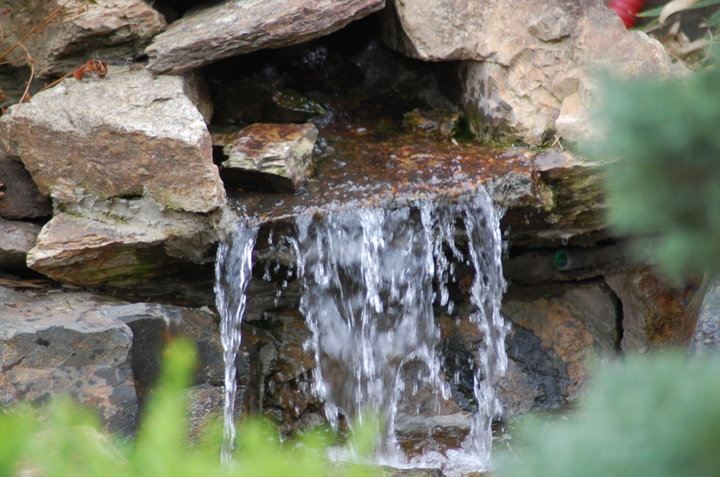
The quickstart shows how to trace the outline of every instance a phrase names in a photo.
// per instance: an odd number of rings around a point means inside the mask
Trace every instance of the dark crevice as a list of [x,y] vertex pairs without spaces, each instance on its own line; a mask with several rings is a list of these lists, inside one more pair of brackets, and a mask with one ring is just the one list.
[[605,282],[603,281],[600,286],[606,293],[612,301],[615,309],[615,322],[616,334],[615,351],[619,354],[623,354],[622,343],[624,332],[624,314],[622,301],[612,288]]

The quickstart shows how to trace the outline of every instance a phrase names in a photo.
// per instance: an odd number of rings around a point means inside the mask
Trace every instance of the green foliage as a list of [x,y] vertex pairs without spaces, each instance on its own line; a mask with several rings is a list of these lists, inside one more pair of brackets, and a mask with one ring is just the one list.
[[221,425],[216,421],[209,426],[200,442],[190,443],[187,437],[187,398],[186,389],[191,377],[195,356],[193,346],[184,340],[171,343],[166,352],[163,374],[147,405],[137,437],[129,441],[116,439],[100,430],[99,422],[94,414],[67,399],[56,399],[37,413],[23,406],[0,415],[0,477],[17,475],[20,470],[28,469],[44,477],[220,477],[317,477],[326,476],[361,477],[377,475],[377,471],[358,466],[347,465],[340,468],[328,461],[326,456],[329,443],[322,433],[310,433],[296,443],[280,443],[277,431],[267,423],[259,420],[248,420],[238,431],[236,460],[229,466],[220,466]]
[[616,362],[600,371],[589,388],[575,415],[564,421],[556,419],[552,422],[535,418],[519,423],[520,443],[515,443],[516,455],[505,454],[499,458],[500,477],[607,477],[612,476],[635,477],[705,477],[717,474],[720,462],[720,362],[707,359],[696,359],[690,362],[682,355],[666,355],[658,357],[635,357],[624,363]]
[[720,270],[720,196],[720,135],[717,130],[720,119],[720,70],[713,67],[683,80],[659,82],[644,79],[630,82],[608,81],[597,116],[607,132],[607,138],[592,147],[594,156],[620,158],[607,166],[607,194],[609,205],[609,220],[619,233],[640,236],[657,235],[653,240],[640,240],[638,250],[651,250],[662,268],[671,275],[678,276],[694,271]]

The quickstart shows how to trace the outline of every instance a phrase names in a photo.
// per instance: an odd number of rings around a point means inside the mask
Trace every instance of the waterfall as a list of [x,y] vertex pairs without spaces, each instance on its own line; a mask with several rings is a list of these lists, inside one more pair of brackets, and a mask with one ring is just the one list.
[[239,223],[227,241],[220,244],[217,253],[215,270],[216,280],[215,287],[216,303],[221,319],[220,327],[222,344],[224,352],[223,357],[225,366],[224,381],[225,389],[223,415],[223,445],[221,451],[221,459],[223,463],[230,463],[235,439],[234,408],[237,388],[236,371],[236,358],[241,341],[241,325],[246,303],[245,291],[251,276],[252,266],[252,252],[254,247],[258,228]]
[[[451,205],[419,200],[406,206],[393,208],[365,207],[330,213],[321,217],[302,215],[295,219],[296,237],[289,238],[297,261],[297,276],[303,288],[299,306],[313,335],[307,345],[315,354],[314,391],[325,403],[325,413],[332,426],[338,427],[341,415],[360,422],[371,412],[381,418],[378,458],[383,463],[399,466],[437,466],[447,472],[448,460],[461,461],[472,455],[472,465],[487,466],[491,447],[491,421],[501,411],[494,387],[507,365],[504,344],[508,328],[500,313],[500,303],[505,287],[501,266],[502,245],[498,213],[486,191],[482,190]],[[434,315],[439,308],[452,315],[455,308],[448,285],[455,280],[458,264],[473,270],[473,281],[465,298],[472,304],[469,320],[482,338],[478,351],[467,365],[473,370],[472,391],[477,406],[469,434],[454,455],[428,456],[409,461],[400,450],[395,432],[401,398],[410,391],[402,377],[403,368],[410,363],[422,365],[418,377],[440,399],[452,399],[450,382],[441,359],[441,334]],[[222,318],[222,332],[226,366],[226,437],[230,442],[222,452],[227,460],[234,435],[232,424],[235,379],[234,358],[240,342],[240,324],[245,302],[244,290],[250,275],[252,250],[258,229],[239,225],[231,240],[218,249],[216,297]]]
[[[379,456],[383,462],[395,465],[407,464],[396,443],[395,428],[399,401],[406,389],[400,376],[403,366],[413,361],[423,363],[426,369],[423,378],[444,400],[450,397],[449,384],[444,378],[439,352],[440,332],[435,320],[435,305],[454,310],[447,284],[454,276],[456,262],[464,262],[475,270],[469,298],[474,308],[469,320],[478,328],[483,340],[479,354],[470,365],[474,370],[473,393],[478,406],[464,451],[486,465],[490,455],[492,418],[501,412],[494,390],[497,378],[504,374],[507,363],[504,346],[507,327],[500,313],[500,303],[505,287],[501,263],[502,246],[497,212],[484,189],[474,196],[455,204],[441,204],[425,201],[394,209],[360,208],[334,213],[321,218],[302,216],[296,219],[297,236],[296,243],[298,270],[303,286],[300,309],[313,333],[312,345],[318,365],[315,371],[315,393],[325,401],[326,416],[332,425],[337,426],[339,414],[362,421],[366,411],[379,413],[384,422]],[[460,230],[464,231],[467,251],[462,253],[456,239]],[[422,465],[428,463],[421,459],[413,462]]]

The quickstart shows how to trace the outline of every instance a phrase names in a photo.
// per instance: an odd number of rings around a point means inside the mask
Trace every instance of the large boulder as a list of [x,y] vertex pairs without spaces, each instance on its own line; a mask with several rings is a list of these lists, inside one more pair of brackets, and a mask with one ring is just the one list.
[[0,377],[0,404],[7,406],[20,401],[40,403],[57,394],[67,394],[81,402],[97,408],[107,428],[125,433],[133,432],[137,422],[137,402],[130,362],[132,332],[123,322],[104,316],[103,309],[117,305],[114,300],[85,293],[65,293],[19,292],[0,286],[0,323],[0,365],[3,371]]
[[150,58],[149,69],[156,73],[179,73],[194,69],[221,59],[267,48],[276,48],[301,43],[336,31],[353,21],[361,18],[384,7],[385,0],[262,0],[250,2],[243,0],[226,0],[221,2],[202,6],[192,10],[156,38],[146,51]]
[[[106,61],[111,59],[124,60],[135,58],[145,45],[166,27],[165,19],[144,0],[97,0],[90,2],[85,1],[39,0],[9,0],[2,3],[8,12],[3,18],[3,33],[0,37],[0,50],[4,51],[11,47],[30,30],[37,27],[37,32],[23,40],[23,45],[35,60],[34,68],[38,76],[63,75],[82,65],[94,55]],[[11,59],[25,58],[25,50],[17,47]]]
[[472,127],[480,134],[508,133],[530,144],[539,145],[552,135],[559,135],[573,141],[595,132],[588,128],[588,109],[596,95],[596,85],[592,78],[593,69],[602,68],[621,75],[664,76],[677,71],[661,44],[640,32],[626,30],[619,18],[601,2],[593,0],[563,1],[520,0],[513,2],[494,0],[479,2],[472,0],[448,2],[440,0],[395,0],[385,28],[386,41],[393,47],[412,57],[433,61],[466,60],[461,66],[462,100]]
[[66,80],[58,85],[35,96],[30,102],[16,105],[0,119],[0,141],[10,153],[20,157],[43,194],[50,195],[56,203],[75,203],[87,197],[104,199],[141,196],[150,197],[167,209],[195,212],[210,212],[225,202],[224,190],[216,167],[213,163],[211,138],[196,104],[203,95],[195,78],[172,76],[154,77],[144,70],[113,74],[112,70],[106,79]]

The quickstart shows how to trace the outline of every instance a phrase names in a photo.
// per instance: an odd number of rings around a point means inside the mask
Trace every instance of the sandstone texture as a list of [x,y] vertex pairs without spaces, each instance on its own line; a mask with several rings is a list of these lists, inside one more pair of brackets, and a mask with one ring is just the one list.
[[599,68],[624,76],[661,76],[680,74],[661,45],[640,32],[626,30],[619,18],[601,2],[586,0],[576,2],[528,0],[509,2],[497,0],[478,2],[471,0],[448,2],[437,0],[395,0],[386,21],[385,38],[391,46],[412,57],[432,61],[465,60],[460,69],[463,103],[476,133],[485,136],[500,132],[519,138],[529,144],[540,145],[555,134],[574,141],[596,133],[589,124],[588,109],[597,95],[592,75]]
[[697,315],[689,312],[691,303],[700,286],[700,282],[698,278],[688,280],[682,284],[673,284],[666,280],[650,267],[631,268],[623,272],[608,275],[607,282],[611,289],[616,293],[622,304],[623,316],[623,335],[621,345],[623,352],[645,352],[651,349],[672,345],[682,345],[689,341],[695,327]]
[[18,159],[8,156],[0,149],[0,216],[9,219],[32,219],[48,217],[53,213],[49,199],[39,192],[30,175]]
[[213,259],[212,246],[219,240],[216,228],[217,216],[164,210],[150,199],[116,199],[108,201],[86,199],[55,215],[43,229],[34,248],[29,251],[27,261],[29,267],[58,281],[85,286],[111,285],[121,287],[127,287],[177,272],[186,262],[202,263]]
[[150,58],[148,68],[155,73],[181,73],[224,58],[267,48],[277,48],[304,42],[333,32],[356,20],[382,8],[385,0],[226,0],[214,5],[192,10],[181,19],[175,22],[162,34],[157,36],[146,52]]
[[150,197],[167,209],[201,212],[211,211],[224,204],[224,192],[216,166],[212,162],[211,139],[203,118],[191,98],[201,96],[187,94],[188,82],[184,77],[166,76],[155,77],[142,70],[108,75],[105,79],[68,80],[35,96],[31,102],[16,105],[0,119],[0,139],[6,150],[20,158],[43,194],[50,195],[56,203],[74,203],[86,197],[107,198],[141,196]]
[[224,137],[226,143],[222,151],[229,158],[222,163],[224,180],[228,182],[230,172],[237,182],[250,184],[255,181],[267,181],[272,189],[290,192],[296,192],[304,183],[311,172],[311,159],[318,130],[313,124],[269,124],[258,123],[247,127],[237,133]]
[[[35,60],[35,72],[40,76],[63,75],[82,65],[94,55],[104,60],[130,60],[136,58],[144,46],[167,26],[164,18],[144,0],[96,0],[91,2],[79,0],[6,0],[2,5],[10,10],[3,18],[3,33],[0,37],[0,50],[4,51],[24,36],[33,28],[48,23],[45,27],[22,42]],[[24,58],[25,54],[23,48],[17,48],[12,59]]]
[[25,266],[27,252],[33,247],[40,231],[40,226],[32,223],[14,221],[10,221],[0,218],[0,267],[15,268],[24,268]]

